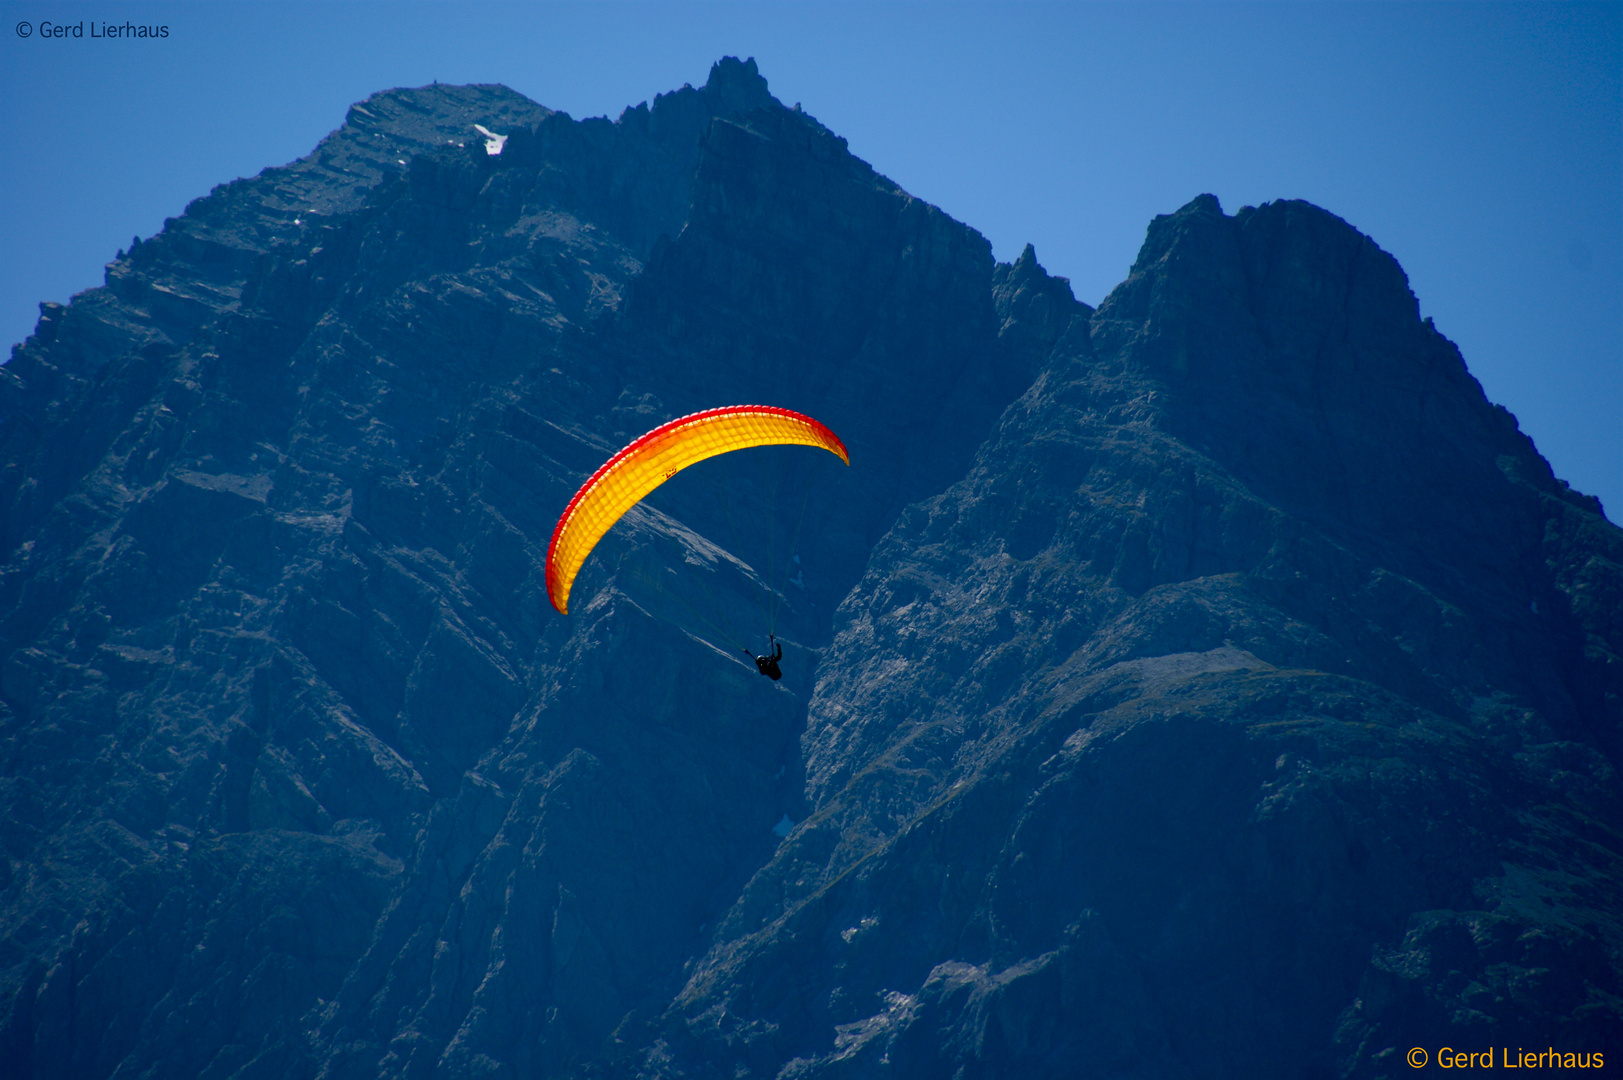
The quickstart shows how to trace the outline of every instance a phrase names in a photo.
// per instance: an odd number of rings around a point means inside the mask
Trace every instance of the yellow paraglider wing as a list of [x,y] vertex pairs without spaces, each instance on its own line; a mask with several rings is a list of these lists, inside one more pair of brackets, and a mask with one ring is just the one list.
[[546,562],[546,584],[550,599],[558,612],[566,614],[569,594],[576,575],[599,540],[634,505],[677,472],[700,461],[735,450],[764,445],[797,444],[825,448],[850,465],[845,445],[829,428],[809,416],[779,407],[746,405],[712,409],[675,419],[645,434],[615,454],[582,485],[564,511],[553,532]]

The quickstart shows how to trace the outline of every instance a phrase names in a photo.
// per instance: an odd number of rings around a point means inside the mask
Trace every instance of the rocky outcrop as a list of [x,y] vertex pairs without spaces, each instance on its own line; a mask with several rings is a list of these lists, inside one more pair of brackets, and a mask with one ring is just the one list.
[[1616,818],[1617,670],[1600,588],[1569,585],[1573,567],[1615,575],[1619,537],[1587,501],[1556,482],[1507,414],[1487,404],[1453,347],[1419,319],[1397,263],[1335,217],[1302,203],[1278,203],[1225,217],[1209,195],[1156,222],[1131,277],[1093,314],[1078,310],[1031,387],[1005,414],[964,480],[907,510],[841,607],[804,736],[809,817],[748,886],[668,1018],[699,1060],[791,1060],[785,1075],[1398,1075],[1411,1045],[1611,1046],[1618,1019],[1618,851],[1595,828]]
[[[0,372],[0,840],[0,1057],[17,1076],[1212,1076],[1397,1075],[1409,1046],[1478,1041],[1618,1052],[1619,1019],[1623,534],[1558,479],[1418,309],[1397,263],[1343,221],[1301,202],[1224,212],[1209,195],[1154,223],[1131,276],[1094,312],[1026,252],[998,266],[985,239],[876,174],[823,126],[774,102],[753,64],[722,60],[709,79],[608,120],[573,121],[496,87],[430,87],[369,98],[308,160],[218,189],[109,268],[108,286],[52,307]],[[613,449],[663,420],[723,401],[803,408],[841,433],[853,467],[789,449],[719,459],[674,478],[607,538],[582,572],[567,620],[548,606],[539,566],[559,508]],[[785,680],[769,684],[740,653],[770,627],[788,644]],[[507,136],[493,155],[473,125]]]

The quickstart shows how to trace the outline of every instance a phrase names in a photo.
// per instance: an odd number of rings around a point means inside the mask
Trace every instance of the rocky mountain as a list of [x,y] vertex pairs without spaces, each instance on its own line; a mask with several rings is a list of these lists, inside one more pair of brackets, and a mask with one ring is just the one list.
[[[985,238],[877,174],[812,117],[775,102],[754,64],[723,59],[708,78],[609,119],[574,120],[493,85],[386,91],[357,106],[308,159],[218,188],[108,266],[106,286],[52,306],[0,371],[0,1056],[6,1076],[91,1078],[630,1077],[648,1078],[1401,1077],[1409,1048],[1623,1053],[1623,533],[1558,478],[1419,308],[1396,261],[1334,214],[1291,200],[1225,213],[1209,194],[1153,222],[1131,275],[1094,311],[1026,252],[998,265]],[[845,439],[852,467],[800,447],[727,455],[677,475],[606,537],[576,583],[567,618],[548,605],[541,568],[554,521],[578,484],[617,447],[666,419],[715,405],[757,402],[807,411]],[[784,681],[761,679],[746,656],[772,629],[786,645]]]

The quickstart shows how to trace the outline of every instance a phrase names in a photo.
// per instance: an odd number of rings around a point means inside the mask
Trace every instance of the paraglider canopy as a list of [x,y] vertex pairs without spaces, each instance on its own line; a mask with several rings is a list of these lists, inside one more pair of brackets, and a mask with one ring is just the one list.
[[596,544],[621,517],[649,493],[684,468],[720,454],[756,446],[797,444],[825,448],[849,465],[849,457],[843,442],[821,422],[792,410],[772,406],[744,405],[712,409],[684,416],[657,427],[617,452],[582,485],[561,515],[552,535],[546,562],[546,584],[550,600],[560,613],[567,614],[568,597],[575,577]]

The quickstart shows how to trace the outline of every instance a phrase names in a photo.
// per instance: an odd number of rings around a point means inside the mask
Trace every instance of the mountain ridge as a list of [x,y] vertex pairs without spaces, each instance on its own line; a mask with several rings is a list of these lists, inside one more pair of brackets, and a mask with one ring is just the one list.
[[[754,63],[724,58],[708,80],[607,119],[573,120],[497,87],[438,87],[374,95],[300,163],[217,189],[108,269],[108,285],[52,307],[0,372],[0,725],[6,857],[1,1057],[17,1075],[464,1076],[1394,1075],[1408,1046],[1486,1038],[1621,1052],[1618,764],[1623,748],[1623,534],[1559,479],[1420,312],[1398,263],[1337,216],[1293,200],[1225,213],[1209,194],[1155,220],[1127,280],[1093,310],[1025,251],[998,265],[985,238],[879,176],[827,128],[773,100]],[[616,527],[581,573],[568,620],[551,612],[539,569],[556,511],[603,457],[658,422],[722,400],[783,402],[827,421],[852,450],[848,472],[783,454],[690,469]],[[768,685],[738,653],[769,608],[787,648],[785,680]],[[508,137],[489,155],[473,123]]]

